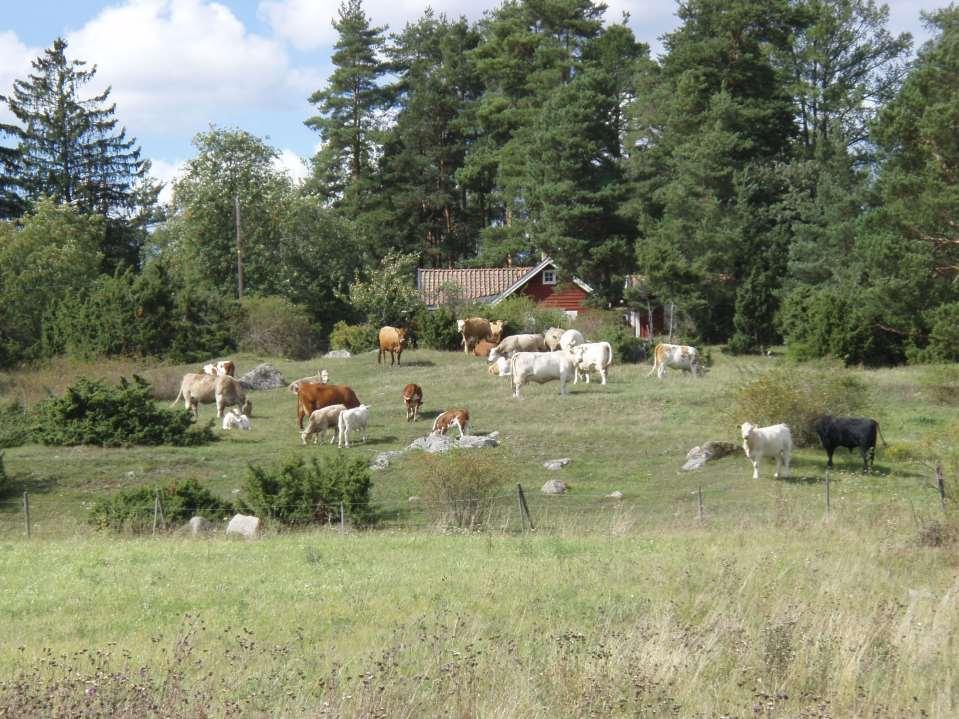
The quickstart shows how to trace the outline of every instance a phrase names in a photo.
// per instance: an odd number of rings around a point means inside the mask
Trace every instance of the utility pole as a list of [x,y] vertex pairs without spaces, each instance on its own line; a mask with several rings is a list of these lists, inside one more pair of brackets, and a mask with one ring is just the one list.
[[243,264],[241,238],[241,233],[240,206],[238,193],[235,196],[235,238],[236,244],[237,266],[238,298],[242,300],[244,292]]

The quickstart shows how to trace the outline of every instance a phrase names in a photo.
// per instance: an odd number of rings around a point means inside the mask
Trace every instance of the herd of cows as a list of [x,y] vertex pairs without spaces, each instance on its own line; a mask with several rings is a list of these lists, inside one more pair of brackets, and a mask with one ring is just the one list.
[[[597,373],[605,386],[613,356],[609,342],[587,342],[579,330],[552,328],[541,334],[518,334],[502,338],[504,323],[475,317],[457,321],[464,352],[487,358],[490,374],[509,377],[514,398],[521,398],[520,389],[531,382],[543,383],[558,379],[561,395],[567,394],[567,382],[589,381],[591,372]],[[336,440],[339,447],[349,447],[350,432],[360,432],[366,442],[370,409],[360,402],[350,386],[330,384],[325,370],[316,375],[299,379],[288,387],[297,397],[297,423],[304,446],[311,436],[316,444],[332,429],[331,445]],[[199,404],[215,404],[224,429],[250,429],[251,403],[241,382],[235,378],[235,364],[227,360],[205,365],[202,372],[184,374],[175,404],[182,399],[187,409],[196,417]],[[860,449],[864,471],[869,471],[874,460],[879,426],[875,419],[820,416],[813,427],[828,456],[828,467],[832,468],[834,451],[840,447]],[[766,457],[776,460],[775,477],[788,476],[793,443],[790,429],[785,423],[760,428],[746,421],[740,428],[745,455],[753,465],[753,477],[758,480],[761,460]],[[654,374],[662,380],[668,368],[689,371],[695,378],[706,374],[698,350],[691,346],[661,343],[654,347],[653,366],[647,376]],[[405,329],[387,326],[379,330],[378,364],[390,353],[391,365],[400,363],[407,340]],[[431,432],[442,435],[455,426],[461,435],[468,434],[470,417],[466,408],[452,408],[436,416]],[[422,387],[407,383],[402,394],[408,422],[416,422],[423,399]]]

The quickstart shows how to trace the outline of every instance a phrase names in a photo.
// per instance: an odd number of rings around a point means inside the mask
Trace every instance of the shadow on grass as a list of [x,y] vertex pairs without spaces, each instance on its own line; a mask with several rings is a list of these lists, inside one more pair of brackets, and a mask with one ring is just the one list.
[[436,367],[435,363],[429,360],[416,360],[404,362],[402,365],[397,365],[398,368],[415,367]]
[[391,435],[385,435],[383,436],[369,437],[365,443],[360,440],[359,442],[351,441],[351,448],[354,444],[359,445],[366,445],[373,446],[393,443],[397,441],[398,437]]

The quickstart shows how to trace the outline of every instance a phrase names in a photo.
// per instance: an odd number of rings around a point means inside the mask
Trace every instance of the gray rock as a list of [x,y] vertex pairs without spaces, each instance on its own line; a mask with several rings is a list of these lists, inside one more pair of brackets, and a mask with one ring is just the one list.
[[487,435],[465,435],[464,437],[455,439],[448,435],[429,435],[416,439],[409,445],[408,449],[422,450],[431,453],[444,453],[453,448],[466,449],[489,447],[496,447],[499,443],[499,432],[493,432]]
[[432,435],[432,434],[414,440],[409,446],[409,449],[420,450],[432,453],[441,453],[448,452],[452,445],[450,437],[446,435]]
[[369,468],[376,470],[384,470],[388,468],[393,458],[404,455],[407,450],[391,450],[377,453],[369,464]]
[[253,390],[268,390],[287,386],[287,382],[276,368],[268,363],[262,363],[239,378],[239,381],[245,388]]
[[541,492],[548,495],[557,495],[564,494],[567,490],[567,486],[563,481],[554,479],[546,482],[542,487]]
[[550,460],[544,463],[543,467],[549,470],[558,470],[566,466],[571,462],[570,458],[559,458],[561,459]]
[[617,490],[613,492],[606,495],[606,498],[617,499],[615,500],[620,500],[624,498],[623,492]]
[[455,439],[455,446],[459,448],[467,449],[489,447],[494,447],[498,445],[499,432],[493,432],[487,435],[467,435],[461,438]]
[[208,533],[213,531],[214,525],[204,517],[200,516],[195,516],[190,519],[186,528],[189,533],[193,536],[197,536]]
[[715,460],[737,452],[739,448],[737,445],[731,442],[719,441],[708,441],[701,446],[693,447],[687,454],[687,462],[680,468],[684,471],[690,471],[702,468],[707,461]]
[[253,539],[258,536],[260,529],[260,518],[248,515],[236,514],[230,519],[226,531],[227,536],[233,535],[240,536],[249,539]]
[[339,359],[345,359],[350,358],[353,356],[348,350],[342,349],[330,351],[323,355],[324,358]]

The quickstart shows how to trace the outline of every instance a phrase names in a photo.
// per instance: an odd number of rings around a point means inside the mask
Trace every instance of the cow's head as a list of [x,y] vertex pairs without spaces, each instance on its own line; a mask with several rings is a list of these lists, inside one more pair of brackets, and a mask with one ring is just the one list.
[[502,319],[494,322],[490,322],[490,335],[496,343],[499,343],[501,339],[502,333],[506,323]]
[[488,358],[489,362],[496,362],[502,355],[499,354],[496,347],[495,347],[490,350]]
[[328,384],[329,380],[329,375],[326,369],[319,373],[320,377],[320,380],[322,384]]
[[402,346],[407,343],[407,328],[397,328],[396,331],[398,344]]

